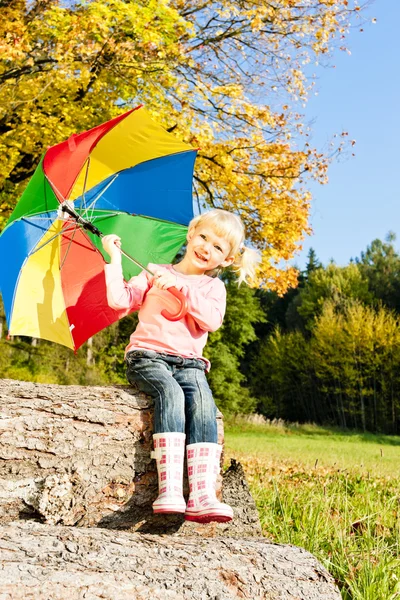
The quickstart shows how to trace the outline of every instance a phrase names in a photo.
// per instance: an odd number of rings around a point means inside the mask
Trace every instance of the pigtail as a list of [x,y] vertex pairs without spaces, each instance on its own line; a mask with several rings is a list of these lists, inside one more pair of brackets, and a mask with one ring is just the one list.
[[250,285],[255,282],[257,265],[261,262],[261,257],[259,252],[243,245],[242,246],[232,265],[232,269],[238,276],[238,286],[244,281]]

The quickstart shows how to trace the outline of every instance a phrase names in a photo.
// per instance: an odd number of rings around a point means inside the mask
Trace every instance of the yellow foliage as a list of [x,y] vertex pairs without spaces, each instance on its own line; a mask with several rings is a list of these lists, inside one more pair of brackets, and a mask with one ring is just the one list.
[[285,264],[297,251],[299,242],[310,230],[308,223],[311,199],[305,183],[311,177],[325,183],[329,158],[309,147],[300,116],[290,109],[296,98],[306,101],[309,86],[303,68],[314,54],[327,53],[336,36],[346,33],[350,13],[349,0],[281,0],[274,4],[260,0],[205,2],[194,0],[138,0],[92,0],[65,4],[52,0],[12,0],[1,5],[0,36],[0,151],[3,158],[0,167],[0,223],[5,220],[41,156],[47,147],[107,120],[142,102],[165,127],[174,127],[174,134],[200,148],[195,174],[195,193],[200,206],[219,206],[239,213],[246,224],[249,242],[261,250],[262,256],[258,283],[282,293],[296,282],[296,272]]

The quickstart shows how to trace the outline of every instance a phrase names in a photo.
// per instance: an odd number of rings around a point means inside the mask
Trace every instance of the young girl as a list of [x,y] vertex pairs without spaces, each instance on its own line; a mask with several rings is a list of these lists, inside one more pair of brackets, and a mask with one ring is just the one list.
[[[244,227],[239,217],[226,211],[215,209],[194,218],[189,225],[185,257],[176,265],[148,265],[155,275],[151,276],[144,271],[127,283],[123,281],[119,236],[109,235],[102,239],[104,248],[112,260],[105,268],[108,304],[115,309],[139,310],[139,322],[126,349],[127,379],[154,399],[154,451],[152,455],[157,461],[159,496],[152,505],[155,513],[185,513],[185,520],[200,522],[229,521],[234,517],[231,507],[218,501],[215,492],[220,465],[221,447],[217,443],[216,407],[205,375],[211,364],[202,354],[209,332],[215,331],[222,325],[226,303],[225,284],[215,275],[222,269],[232,265],[239,275],[239,283],[254,276],[259,253],[244,247]],[[176,310],[176,299],[166,290],[174,285],[187,297],[188,312],[180,321],[169,321],[161,313],[162,309]],[[186,506],[182,491],[185,439],[190,495]]]

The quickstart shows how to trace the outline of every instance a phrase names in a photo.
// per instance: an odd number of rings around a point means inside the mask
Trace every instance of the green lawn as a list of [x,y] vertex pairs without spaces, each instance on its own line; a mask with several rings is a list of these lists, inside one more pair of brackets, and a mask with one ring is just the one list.
[[269,463],[289,462],[303,465],[305,469],[317,467],[332,469],[348,470],[362,474],[369,474],[375,476],[383,475],[397,477],[399,473],[400,463],[400,437],[353,433],[346,434],[310,425],[301,426],[289,429],[272,427],[252,426],[244,424],[227,424],[225,431],[226,452],[241,452],[260,455]]
[[400,438],[393,436],[379,436],[345,433],[313,426],[255,425],[243,420],[228,420],[225,425],[225,452],[226,464],[232,458],[242,461],[250,487],[257,504],[264,535],[279,543],[291,543],[305,548],[314,554],[334,576],[345,600],[400,600]]

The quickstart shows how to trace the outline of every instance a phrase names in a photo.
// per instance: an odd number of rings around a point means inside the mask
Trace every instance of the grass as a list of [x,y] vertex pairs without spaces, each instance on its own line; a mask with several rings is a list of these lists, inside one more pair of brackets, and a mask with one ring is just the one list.
[[226,459],[235,458],[243,464],[253,496],[257,504],[264,534],[275,542],[295,544],[311,551],[334,576],[345,600],[400,600],[400,479],[399,474],[400,438],[346,433],[312,425],[288,426],[281,422],[265,424],[252,423],[242,419],[228,420],[225,426]]

